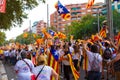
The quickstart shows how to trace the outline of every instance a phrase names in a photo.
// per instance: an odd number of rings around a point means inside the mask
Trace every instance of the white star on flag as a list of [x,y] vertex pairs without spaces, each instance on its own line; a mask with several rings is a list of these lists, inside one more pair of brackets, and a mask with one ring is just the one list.
[[63,9],[63,7],[59,7],[59,10],[57,10],[61,13],[64,12]]
[[58,55],[57,51],[56,50],[54,55]]

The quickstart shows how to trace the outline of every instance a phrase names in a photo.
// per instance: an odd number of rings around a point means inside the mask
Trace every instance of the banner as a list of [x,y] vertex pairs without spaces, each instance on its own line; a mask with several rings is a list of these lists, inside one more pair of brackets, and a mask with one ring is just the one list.
[[6,0],[0,0],[0,11],[1,13],[5,13],[6,4]]

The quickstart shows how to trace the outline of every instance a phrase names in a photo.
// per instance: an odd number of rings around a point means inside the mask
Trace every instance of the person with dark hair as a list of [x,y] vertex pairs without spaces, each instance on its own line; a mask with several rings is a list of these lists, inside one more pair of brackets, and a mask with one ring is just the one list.
[[66,80],[70,80],[71,69],[70,66],[69,59],[67,55],[68,54],[70,54],[69,47],[66,43],[63,47],[63,51],[64,53],[62,57],[60,58],[62,58],[63,68],[64,73],[64,77]]
[[88,78],[87,76],[88,80],[101,80],[102,64],[102,58],[100,54],[98,53],[98,49],[97,45],[93,44],[92,46],[91,44],[90,50],[87,50],[87,48],[85,44],[84,45],[83,47],[86,52],[86,53],[88,57]]
[[75,45],[74,48],[74,54],[72,56],[73,62],[75,67],[78,72],[79,70],[79,64],[80,58],[79,60],[80,56],[80,53],[79,46]]
[[21,53],[21,57],[22,59],[17,61],[16,65],[15,65],[14,69],[16,72],[17,76],[17,80],[31,80],[31,76],[34,68],[34,66],[31,60],[30,60],[26,58],[27,56],[26,51],[22,51]]

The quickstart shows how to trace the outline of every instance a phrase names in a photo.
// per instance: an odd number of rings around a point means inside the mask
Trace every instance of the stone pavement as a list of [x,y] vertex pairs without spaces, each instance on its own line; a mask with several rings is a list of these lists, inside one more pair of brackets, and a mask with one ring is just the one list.
[[8,80],[7,74],[3,64],[1,60],[0,61],[0,80]]

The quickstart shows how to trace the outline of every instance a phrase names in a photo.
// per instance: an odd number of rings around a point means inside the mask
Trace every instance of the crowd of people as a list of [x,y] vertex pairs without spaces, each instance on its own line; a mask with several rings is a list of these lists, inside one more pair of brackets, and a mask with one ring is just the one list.
[[[65,77],[61,80],[71,80],[71,74],[73,75],[72,73],[71,66],[69,60],[68,54],[70,54],[72,57],[72,61],[75,68],[78,72],[82,76],[80,69],[83,69],[85,72],[85,79],[90,80],[96,80],[109,79],[110,77],[110,76],[115,78],[115,80],[119,80],[120,78],[120,46],[116,46],[112,40],[110,39],[102,39],[104,40],[99,40],[92,42],[85,40],[77,41],[79,40],[63,41],[60,40],[56,42],[58,43],[53,42],[51,45],[41,44],[39,46],[33,45],[31,46],[25,45],[21,47],[20,44],[18,48],[13,47],[10,49],[9,49],[5,47],[0,49],[3,50],[3,51],[5,63],[12,63],[10,64],[14,65],[14,69],[16,72],[17,76],[17,80],[50,80],[51,78],[51,76],[53,76],[55,80],[59,80],[60,78],[60,76],[61,72],[64,76]],[[51,49],[53,49],[53,47],[56,51],[56,54],[59,55],[58,60],[57,62],[60,64],[59,67],[59,73],[56,72],[52,67],[47,64],[49,55],[51,53]],[[105,68],[107,71],[107,73],[104,72]],[[74,79],[72,76],[72,80],[74,80]]]

